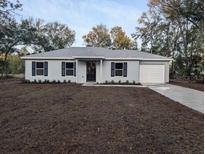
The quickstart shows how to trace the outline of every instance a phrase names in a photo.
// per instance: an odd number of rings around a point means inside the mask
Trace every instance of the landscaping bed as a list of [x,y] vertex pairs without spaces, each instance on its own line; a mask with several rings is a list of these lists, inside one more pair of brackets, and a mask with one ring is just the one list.
[[79,85],[71,84],[27,84],[17,80],[9,80],[6,82],[1,82],[0,91],[0,153],[198,153],[203,153],[203,141],[204,135],[203,130],[203,114],[188,108],[161,95],[147,88],[133,88],[111,87],[83,87]]

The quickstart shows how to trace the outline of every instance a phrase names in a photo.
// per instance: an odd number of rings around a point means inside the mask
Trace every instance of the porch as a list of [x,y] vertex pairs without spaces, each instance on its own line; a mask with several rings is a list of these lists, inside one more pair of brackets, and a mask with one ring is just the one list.
[[103,62],[104,58],[102,57],[75,57],[76,65],[76,83],[80,83],[93,82],[102,83],[103,81],[102,72],[103,66]]

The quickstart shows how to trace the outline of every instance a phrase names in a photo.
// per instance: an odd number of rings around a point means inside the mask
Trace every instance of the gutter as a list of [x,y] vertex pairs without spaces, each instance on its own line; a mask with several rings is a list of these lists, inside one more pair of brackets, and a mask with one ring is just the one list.
[[25,57],[21,57],[21,59],[26,60],[68,60],[83,59],[97,59],[112,60],[131,60],[146,61],[173,61],[173,59],[171,58],[162,59],[158,59],[142,58],[108,58],[96,56],[81,56],[65,57],[29,57],[23,56]]

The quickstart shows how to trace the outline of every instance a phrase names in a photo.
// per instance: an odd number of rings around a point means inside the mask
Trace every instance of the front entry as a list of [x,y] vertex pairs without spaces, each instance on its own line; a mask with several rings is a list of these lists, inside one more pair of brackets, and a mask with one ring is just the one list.
[[91,61],[90,61],[86,63],[86,67],[87,77],[87,82],[92,81],[90,82],[95,82],[96,80],[96,63]]

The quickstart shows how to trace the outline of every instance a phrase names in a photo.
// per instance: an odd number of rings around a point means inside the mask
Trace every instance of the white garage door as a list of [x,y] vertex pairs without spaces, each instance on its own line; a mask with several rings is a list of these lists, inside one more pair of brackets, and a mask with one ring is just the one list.
[[165,83],[165,66],[163,65],[140,65],[140,82],[143,83]]

